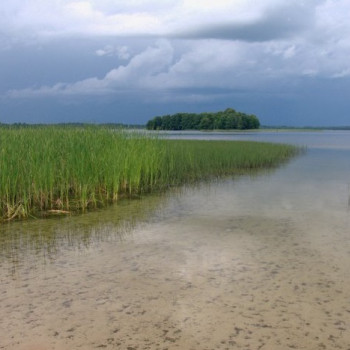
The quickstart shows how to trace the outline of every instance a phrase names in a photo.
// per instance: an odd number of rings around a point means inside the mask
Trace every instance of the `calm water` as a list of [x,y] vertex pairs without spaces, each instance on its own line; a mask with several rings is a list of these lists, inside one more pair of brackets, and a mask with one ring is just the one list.
[[185,188],[162,195],[152,195],[139,200],[126,201],[105,210],[80,216],[13,223],[0,226],[0,349],[188,349],[350,349],[350,132],[257,133],[238,134],[230,133],[187,133],[169,133],[167,137],[219,139],[241,139],[290,143],[308,146],[308,152],[274,171],[254,176],[235,177]]

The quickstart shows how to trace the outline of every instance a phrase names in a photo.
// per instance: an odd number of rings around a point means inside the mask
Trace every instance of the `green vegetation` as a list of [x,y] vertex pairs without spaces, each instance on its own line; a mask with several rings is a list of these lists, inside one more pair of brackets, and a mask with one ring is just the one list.
[[152,130],[210,130],[219,129],[223,130],[234,129],[244,130],[249,129],[257,129],[260,127],[260,123],[258,119],[255,115],[248,115],[244,113],[235,111],[234,109],[228,108],[227,110],[214,113],[203,113],[199,114],[189,113],[178,113],[173,115],[159,116],[148,121],[146,125],[147,129]]
[[[98,126],[100,127],[105,127],[111,129],[145,129],[145,125],[141,124],[134,124],[112,123],[99,123]],[[44,127],[48,125],[49,124],[35,124],[19,123],[15,123],[9,124],[0,122],[0,128],[12,128],[10,129],[19,128],[24,128],[29,127],[27,128]],[[78,128],[85,127],[87,124],[85,123],[77,123],[71,122],[73,123],[66,123],[50,124],[50,126],[54,126],[65,127],[69,128],[74,127]],[[90,124],[88,125],[92,125],[97,126],[96,124]]]
[[161,190],[171,186],[206,178],[275,166],[298,152],[293,146],[249,142],[168,140],[140,133],[96,127],[71,128],[54,126],[44,127],[0,128],[0,220],[8,220],[38,215],[42,213],[62,213],[99,207],[116,200],[121,196],[138,194],[155,190]]

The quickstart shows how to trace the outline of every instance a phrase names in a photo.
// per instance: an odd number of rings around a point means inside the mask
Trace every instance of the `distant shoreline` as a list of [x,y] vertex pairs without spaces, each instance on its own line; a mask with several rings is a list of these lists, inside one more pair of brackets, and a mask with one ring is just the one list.
[[273,130],[290,131],[294,131],[292,130],[299,131],[304,131],[302,130],[309,131],[316,131],[335,130],[350,130],[350,126],[305,126],[301,127],[287,126],[269,126],[262,125],[259,130]]
[[[238,132],[248,132],[271,131],[314,131],[337,130],[350,130],[350,126],[286,126],[261,125],[259,129],[246,129],[242,130],[238,129],[218,129],[206,130],[204,129],[196,131],[213,132],[229,132],[233,131]],[[8,123],[0,123],[0,127],[32,127],[55,126],[74,126],[79,127],[91,125],[92,126],[103,126],[107,128],[124,129],[146,129],[146,125],[140,124],[109,123],[78,123],[74,122],[70,123]],[[189,129],[182,130],[175,130],[178,131],[193,131],[195,130]]]

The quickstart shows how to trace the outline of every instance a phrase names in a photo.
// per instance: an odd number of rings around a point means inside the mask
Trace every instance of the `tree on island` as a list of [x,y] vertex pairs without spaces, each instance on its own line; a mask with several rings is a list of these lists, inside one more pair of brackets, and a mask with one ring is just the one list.
[[231,108],[227,108],[225,111],[221,111],[214,113],[202,113],[198,114],[192,113],[177,113],[173,115],[157,116],[147,122],[146,126],[148,130],[209,130],[220,129],[224,130],[231,129],[237,129],[241,130],[250,129],[257,129],[260,127],[260,123],[258,119],[255,115],[250,115],[240,112],[238,112]]

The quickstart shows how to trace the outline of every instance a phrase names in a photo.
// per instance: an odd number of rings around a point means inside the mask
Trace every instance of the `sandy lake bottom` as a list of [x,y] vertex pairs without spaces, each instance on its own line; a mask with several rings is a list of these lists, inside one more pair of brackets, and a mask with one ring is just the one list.
[[[338,179],[304,177],[304,182],[295,175],[308,164],[306,155],[271,174],[219,181],[213,184],[184,189],[182,194],[147,198],[126,205],[122,210],[140,213],[144,207],[144,217],[131,223],[116,220],[117,207],[76,217],[11,224],[3,228],[0,254],[0,349],[13,350],[86,349],[164,350],[177,349],[191,350],[230,349],[262,350],[269,349],[350,349],[350,215],[348,205],[348,184]],[[47,232],[55,232],[48,239]]]

